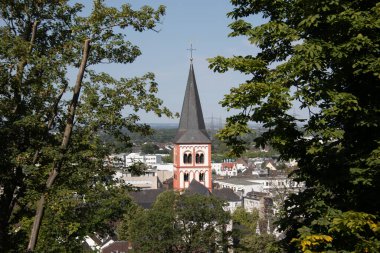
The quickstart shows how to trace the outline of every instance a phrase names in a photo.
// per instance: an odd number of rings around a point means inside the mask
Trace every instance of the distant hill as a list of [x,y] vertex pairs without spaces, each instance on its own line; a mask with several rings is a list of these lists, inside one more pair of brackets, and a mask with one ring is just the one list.
[[149,125],[154,129],[173,129],[173,128],[177,129],[179,124],[180,123],[146,123]]

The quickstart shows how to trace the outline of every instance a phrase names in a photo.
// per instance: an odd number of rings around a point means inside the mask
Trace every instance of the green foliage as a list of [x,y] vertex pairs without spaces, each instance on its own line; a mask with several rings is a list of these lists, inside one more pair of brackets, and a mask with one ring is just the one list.
[[143,210],[138,205],[133,202],[129,205],[128,205],[123,217],[117,226],[116,231],[117,236],[118,240],[129,240],[131,236],[129,233],[130,227],[130,223],[137,217],[143,213]]
[[223,202],[211,196],[191,195],[184,194],[180,195],[178,192],[168,191],[159,195],[152,209],[139,211],[129,222],[129,233],[134,249],[138,252],[212,252],[218,249],[222,251],[227,249],[228,244],[227,235],[225,228],[229,221],[229,214],[223,210]]
[[[249,1],[231,0],[235,8],[227,15],[235,20],[230,26],[232,30],[230,37],[244,36],[260,51],[255,55],[227,58],[219,56],[209,60],[211,68],[216,72],[239,71],[245,74],[248,80],[230,91],[221,103],[225,108],[240,110],[237,115],[230,117],[224,130],[219,133],[220,138],[233,148],[235,154],[241,154],[247,147],[247,143],[240,137],[248,131],[248,124],[252,121],[262,123],[267,130],[255,140],[258,147],[269,144],[280,152],[280,158],[285,160],[296,159],[300,169],[294,172],[295,180],[305,182],[307,190],[299,194],[290,196],[284,204],[285,209],[279,223],[281,229],[285,232],[284,245],[291,253],[300,249],[291,243],[311,235],[309,242],[321,245],[317,250],[355,251],[354,243],[361,244],[361,239],[355,235],[350,239],[352,243],[344,243],[347,238],[342,235],[350,229],[345,227],[335,233],[332,241],[320,235],[329,235],[330,223],[317,223],[321,219],[327,217],[332,210],[344,213],[351,211],[373,217],[373,223],[379,222],[379,212],[380,200],[377,195],[380,190],[379,150],[380,136],[379,126],[380,98],[380,5],[375,1],[351,1],[345,0],[325,1],[296,0],[292,1],[278,0]],[[301,118],[290,113],[294,101],[310,114],[307,118]],[[265,24],[255,26],[248,22],[255,13],[265,18]],[[376,246],[379,234],[361,236]],[[309,228],[307,232],[300,227]]]
[[253,210],[252,212],[248,212],[242,207],[238,207],[233,214],[232,218],[234,225],[234,232],[233,230],[235,240],[238,241],[234,247],[237,252],[245,252],[272,253],[281,252],[276,244],[276,240],[275,236],[268,234],[257,234],[256,231],[258,225],[259,219],[259,215],[258,210]]
[[159,148],[156,144],[152,143],[146,143],[142,145],[141,146],[141,152],[144,154],[156,154],[159,150]]
[[167,155],[162,157],[162,162],[165,163],[173,163],[173,152],[171,152]]
[[[321,232],[319,235],[312,232],[313,230],[305,226],[299,229],[301,234],[300,238],[295,238],[292,242],[297,244],[297,245],[302,252],[319,252],[328,250],[333,251],[336,247],[348,249],[349,250],[344,252],[379,252],[380,246],[379,234],[380,232],[380,223],[375,221],[377,217],[366,213],[350,211],[342,212],[334,210],[330,210],[327,216],[319,219],[313,223],[314,229],[322,226]],[[322,227],[327,226],[328,230],[327,231]]]
[[[158,86],[152,73],[137,77],[122,78],[118,80],[105,73],[95,71],[95,66],[105,63],[114,64],[132,63],[141,53],[138,47],[127,40],[127,31],[138,31],[153,30],[166,10],[162,5],[156,9],[146,6],[134,11],[129,4],[122,5],[120,9],[106,6],[104,1],[96,0],[88,16],[83,16],[85,5],[62,0],[44,1],[15,1],[1,0],[0,5],[1,26],[0,31],[0,146],[0,243],[0,251],[23,252],[26,248],[26,241],[35,211],[36,200],[44,193],[46,201],[45,215],[42,225],[37,250],[42,252],[55,251],[76,251],[86,234],[96,232],[107,233],[111,232],[110,224],[121,217],[129,201],[124,189],[115,188],[112,179],[113,171],[102,162],[112,149],[101,140],[99,133],[105,134],[122,142],[125,147],[130,146],[128,133],[122,130],[144,134],[151,133],[150,126],[138,124],[140,111],[152,112],[160,116],[172,116],[169,111],[156,96]],[[83,41],[90,39],[90,50],[82,86],[83,92],[80,96],[75,117],[73,130],[68,148],[64,152],[60,149],[68,114],[67,109],[74,85],[69,77],[68,70],[75,70],[81,65]],[[46,181],[54,164],[59,164],[59,174],[50,191],[46,190]]]

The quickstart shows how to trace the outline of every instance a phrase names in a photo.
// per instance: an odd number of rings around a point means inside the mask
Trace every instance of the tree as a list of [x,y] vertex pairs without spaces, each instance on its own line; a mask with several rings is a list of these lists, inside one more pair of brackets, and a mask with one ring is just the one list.
[[162,162],[165,163],[173,163],[173,152],[171,151],[168,155],[162,156]]
[[[306,189],[297,195],[291,195],[285,203],[283,215],[278,224],[285,233],[284,246],[291,252],[311,250],[324,251],[376,252],[379,247],[379,212],[380,200],[378,196],[380,175],[379,164],[380,144],[379,118],[380,106],[380,35],[380,5],[375,1],[355,1],[339,0],[335,1],[285,0],[274,1],[266,0],[260,1],[232,0],[235,9],[227,15],[236,20],[229,26],[232,30],[230,36],[246,36],[251,44],[257,46],[258,51],[256,55],[225,57],[218,56],[210,60],[210,68],[217,72],[224,72],[230,69],[238,71],[250,76],[246,82],[231,90],[221,103],[224,107],[241,111],[229,118],[226,126],[218,135],[231,146],[236,154],[245,151],[245,142],[239,137],[249,131],[248,122],[261,122],[267,130],[255,141],[258,146],[269,144],[278,150],[283,160],[296,159],[300,168],[293,173],[297,181],[305,181]],[[310,114],[303,118],[292,114],[290,108],[297,105]],[[255,26],[248,22],[256,13],[263,16],[265,23]],[[355,217],[355,221],[351,222],[349,217]],[[307,237],[314,240],[302,240]]]
[[152,209],[139,211],[128,223],[130,239],[133,244],[133,248],[138,252],[214,252],[218,249],[222,251],[227,249],[228,243],[228,234],[226,231],[226,226],[229,221],[229,214],[223,210],[223,202],[211,196],[194,195],[180,194],[172,191],[168,191],[159,195]]
[[156,144],[152,143],[145,143],[141,145],[141,152],[144,154],[155,154],[159,151],[159,147]]
[[268,234],[257,234],[256,232],[259,221],[259,214],[258,210],[253,210],[252,212],[248,212],[242,207],[238,207],[235,211],[232,216],[234,227],[234,236],[238,242],[234,247],[237,252],[257,252],[270,253],[281,252],[276,243],[276,239],[274,235]]
[[[94,66],[102,64],[124,64],[133,62],[141,53],[138,47],[126,40],[125,30],[130,29],[137,31],[153,30],[166,10],[162,5],[156,10],[148,6],[135,11],[126,3],[119,9],[108,7],[100,0],[94,1],[93,8],[89,16],[82,16],[83,5],[66,1],[4,1],[0,2],[1,34],[0,51],[0,143],[0,159],[2,166],[0,173],[0,251],[25,251],[26,238],[30,237],[28,250],[34,251],[39,230],[41,241],[36,248],[41,251],[72,250],[78,247],[86,234],[96,232],[109,232],[112,223],[121,216],[129,202],[125,190],[114,186],[112,179],[113,170],[103,164],[103,159],[108,155],[110,148],[101,141],[100,134],[106,134],[130,146],[129,137],[124,130],[146,134],[151,132],[149,126],[138,123],[138,110],[152,111],[159,116],[172,114],[162,105],[162,101],[156,97],[157,87],[152,72],[140,77],[116,79],[105,73],[95,71]],[[79,69],[75,85],[71,85],[68,69]],[[33,218],[38,201],[37,215]],[[33,231],[29,232],[34,220]]]

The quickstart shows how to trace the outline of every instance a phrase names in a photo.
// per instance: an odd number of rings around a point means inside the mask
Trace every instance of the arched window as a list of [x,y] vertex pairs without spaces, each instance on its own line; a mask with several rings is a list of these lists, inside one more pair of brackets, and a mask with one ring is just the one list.
[[200,164],[204,163],[204,154],[202,152],[198,152],[196,155],[196,163],[199,164]]
[[204,163],[204,154],[202,154],[204,153],[200,154],[200,163]]
[[183,163],[186,164],[191,164],[192,162],[192,156],[190,152],[187,152],[183,154]]
[[187,182],[189,181],[189,173],[184,173],[184,181]]
[[199,173],[199,181],[202,182],[204,181],[204,173]]

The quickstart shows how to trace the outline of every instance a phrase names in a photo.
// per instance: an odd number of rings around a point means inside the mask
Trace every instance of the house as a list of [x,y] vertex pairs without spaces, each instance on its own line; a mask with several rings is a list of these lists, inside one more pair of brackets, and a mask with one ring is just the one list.
[[119,154],[114,154],[107,156],[104,160],[104,164],[107,165],[117,168],[121,168],[125,166],[125,159],[126,153],[121,153]]
[[102,247],[101,250],[102,253],[125,253],[129,252],[132,248],[130,243],[127,241],[113,241],[107,245]]
[[157,170],[155,169],[149,168],[141,175],[136,175],[126,170],[116,170],[116,172],[114,175],[114,179],[119,182],[119,184],[123,185],[127,185],[138,188],[143,189],[157,189],[161,187],[161,182],[157,174]]
[[226,211],[230,211],[228,212],[233,213],[236,209],[237,207],[242,206],[242,199],[235,193],[234,193],[232,189],[224,188],[220,189],[214,189],[212,193],[214,196],[226,202],[225,212]]
[[212,169],[217,176],[227,177],[236,176],[237,176],[237,168],[236,163],[232,162],[224,162],[222,163],[213,163],[212,165]]
[[85,237],[85,239],[83,247],[83,251],[86,252],[91,252],[112,253],[125,253],[129,252],[132,248],[130,243],[127,241],[118,241],[114,238],[110,237],[102,238],[97,234],[96,233]]
[[248,193],[247,193],[245,197],[243,197],[243,206],[245,210],[251,212],[255,209],[259,210],[261,207],[261,202],[264,197],[269,197],[270,194],[266,192],[260,192],[252,191]]
[[220,188],[229,188],[242,195],[242,196],[246,196],[247,193],[252,191],[257,192],[265,192],[269,193],[273,191],[284,189],[301,189],[303,186],[303,184],[299,184],[295,182],[289,178],[285,175],[282,174],[277,176],[272,177],[266,176],[262,177],[258,176],[249,176],[219,179],[213,181],[218,184]]
[[143,163],[147,165],[151,165],[160,164],[162,163],[162,155],[156,154],[151,155],[147,155],[136,153],[130,153],[124,157],[125,161],[125,167],[127,167],[133,164],[134,163],[139,162]]
[[244,159],[240,158],[235,161],[234,159],[226,159],[221,163],[213,163],[212,165],[212,169],[215,173],[215,174],[219,176],[230,177],[237,176],[239,171],[241,172],[246,170],[248,168],[248,164]]
[[213,180],[215,181],[213,182],[218,184],[220,188],[227,188],[231,189],[236,193],[242,196],[245,196],[247,192],[254,191],[260,191],[262,187],[261,183],[253,182],[247,177],[230,177],[232,178],[219,179]]

